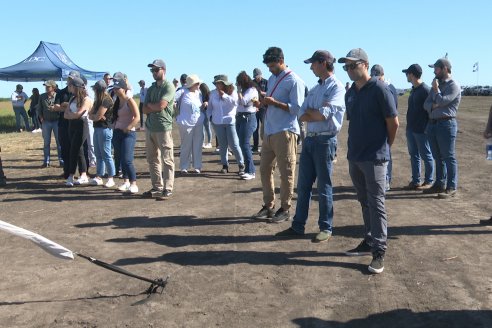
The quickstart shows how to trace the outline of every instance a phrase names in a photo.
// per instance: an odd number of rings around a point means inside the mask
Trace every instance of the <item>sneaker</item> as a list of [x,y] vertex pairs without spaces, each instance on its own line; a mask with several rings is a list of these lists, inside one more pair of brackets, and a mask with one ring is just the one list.
[[199,169],[195,169],[194,168],[193,173],[200,174],[201,172],[201,170]]
[[489,219],[480,220],[480,225],[492,225],[492,217]]
[[452,188],[448,189],[444,192],[443,193],[439,193],[438,196],[439,199],[446,199],[451,198],[455,196],[457,191],[455,190],[457,189],[450,189]]
[[219,153],[220,151],[219,147],[218,149],[217,147],[215,150],[216,153]]
[[48,163],[43,163],[41,166],[41,168],[47,168],[51,165]]
[[424,194],[435,194],[444,193],[445,191],[445,189],[441,186],[440,186],[435,183],[435,184],[431,185],[433,186],[429,188],[424,190],[423,191]]
[[109,188],[111,188],[115,186],[115,183],[113,179],[108,179],[105,185],[104,186],[104,187]]
[[179,172],[183,175],[184,175],[188,173],[189,172],[185,169],[183,169]]
[[345,255],[350,256],[358,256],[371,255],[371,247],[364,239],[356,248],[349,250],[345,252]]
[[162,201],[170,199],[173,195],[172,191],[166,190],[163,191],[161,196],[157,197],[156,198],[157,201]]
[[281,206],[281,208],[279,208],[275,214],[271,219],[270,222],[273,223],[280,223],[286,221],[288,221],[290,217],[290,214],[288,210],[284,210]]
[[207,149],[211,149],[212,147],[211,143],[207,143],[203,145],[203,148]]
[[229,155],[227,156],[232,156],[233,154],[229,149],[227,153]]
[[416,183],[412,181],[408,185],[403,187],[403,190],[419,190],[419,189],[422,185],[423,184],[417,183]]
[[142,194],[142,197],[147,198],[151,198],[158,197],[162,195],[162,191],[153,188],[147,191]]
[[74,185],[73,177],[68,177],[65,183],[66,186],[73,187]]
[[239,165],[239,170],[238,175],[240,175],[240,176],[245,174],[245,166],[242,164]]
[[137,194],[139,190],[137,185],[130,185],[128,189],[128,192],[132,194]]
[[254,219],[269,219],[273,217],[274,215],[274,208],[269,208],[264,205],[263,205],[259,212],[258,212],[251,217]]
[[279,232],[274,235],[277,237],[299,237],[304,235],[300,233],[299,233],[290,227],[290,228],[287,229]]
[[116,189],[119,191],[124,192],[128,192],[130,187],[130,183],[129,182],[125,182],[125,183],[121,185]]
[[372,273],[377,274],[382,273],[384,269],[384,252],[378,252],[373,255],[373,258],[370,265],[368,266],[368,270]]
[[83,176],[85,177],[79,177],[74,183],[74,185],[82,185],[90,183],[89,182],[89,178],[88,180],[87,176]]
[[96,186],[103,185],[103,180],[101,178],[97,177],[90,179],[89,184],[90,185]]
[[421,190],[425,190],[430,189],[433,185],[433,183],[425,182],[424,183],[416,189]]
[[331,238],[332,234],[331,232],[327,231],[322,231],[318,233],[312,240],[313,243],[319,243],[328,241]]
[[246,173],[242,175],[241,174],[241,179],[244,180],[250,180],[255,179],[255,174],[253,173],[249,174],[251,173]]
[[385,190],[386,192],[391,190],[391,187],[389,182],[386,182],[385,186]]
[[220,174],[221,173],[223,174],[228,173],[228,167],[227,165],[223,165],[222,169],[220,170]]

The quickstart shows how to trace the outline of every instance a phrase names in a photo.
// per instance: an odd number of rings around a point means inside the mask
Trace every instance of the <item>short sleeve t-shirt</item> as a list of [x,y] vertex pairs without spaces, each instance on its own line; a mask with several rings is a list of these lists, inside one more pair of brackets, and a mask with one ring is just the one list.
[[165,79],[159,87],[155,81],[147,91],[147,94],[145,100],[145,104],[152,103],[154,104],[164,100],[168,102],[167,107],[159,112],[154,112],[147,114],[146,123],[146,128],[151,132],[162,132],[171,130],[173,122],[174,110],[173,108],[175,95],[175,88],[173,84],[166,80]]
[[100,104],[95,103],[95,105],[93,105],[98,107],[94,109],[96,114],[97,112],[101,106],[107,109],[104,115],[104,119],[100,119],[102,120],[96,122],[95,120],[92,125],[96,128],[108,128],[111,122],[113,110],[113,102],[110,96],[109,95],[105,95],[101,104]]

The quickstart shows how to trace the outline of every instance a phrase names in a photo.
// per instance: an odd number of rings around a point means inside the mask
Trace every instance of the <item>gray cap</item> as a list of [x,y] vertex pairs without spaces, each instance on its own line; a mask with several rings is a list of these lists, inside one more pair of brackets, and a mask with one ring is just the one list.
[[161,68],[166,69],[166,65],[162,59],[155,59],[152,63],[148,64],[148,67],[157,67]]
[[119,72],[115,72],[113,75],[112,79],[127,79],[127,75],[125,73]]
[[104,80],[100,80],[96,82],[92,87],[95,91],[102,91],[106,89],[107,89],[107,85],[105,81]]
[[69,72],[68,77],[69,78],[80,77],[80,73],[78,71],[74,70],[73,70]]
[[446,67],[449,69],[453,68],[452,67],[450,61],[446,58],[440,58],[433,64],[429,64],[428,66],[432,68],[434,67],[438,67],[442,68]]
[[312,63],[316,61],[325,61],[329,63],[334,63],[335,61],[335,59],[329,51],[323,50],[318,50],[317,49],[311,57],[311,58],[304,60],[304,63]]
[[126,89],[128,88],[125,79],[121,79],[115,78],[113,80],[113,88],[119,89],[120,88]]
[[339,59],[338,58],[338,63],[344,63],[348,60],[356,61],[360,61],[369,62],[368,57],[366,53],[363,49],[359,48],[354,48],[356,49],[352,49],[346,56]]
[[69,84],[75,87],[79,88],[83,88],[85,87],[84,80],[83,82],[82,78],[78,77],[75,76],[69,80]]
[[255,68],[253,71],[253,77],[256,78],[258,76],[262,76],[262,73],[260,69],[259,68]]
[[217,82],[221,82],[223,83],[227,86],[231,85],[232,83],[233,82],[229,82],[228,79],[227,75],[221,74],[214,76],[214,80],[213,82],[214,86]]
[[370,71],[370,76],[373,77],[377,77],[384,76],[384,70],[382,66],[378,64],[374,64],[376,65],[373,65]]
[[46,81],[43,85],[45,86],[49,86],[55,88],[57,84],[56,83],[54,80],[50,80]]

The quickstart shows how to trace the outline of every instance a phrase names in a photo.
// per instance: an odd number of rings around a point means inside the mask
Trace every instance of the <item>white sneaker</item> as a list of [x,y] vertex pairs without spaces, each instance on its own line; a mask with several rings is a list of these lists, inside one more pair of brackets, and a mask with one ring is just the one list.
[[89,184],[95,186],[103,185],[103,180],[101,178],[97,177],[95,178],[93,178],[89,180]]
[[187,174],[188,173],[187,169],[183,169],[179,172],[181,172],[181,174]]
[[200,174],[201,172],[201,170],[199,169],[194,169],[194,171],[193,172],[197,174]]
[[74,183],[74,185],[79,185],[88,184],[89,182],[88,178],[87,177],[87,176],[83,177],[79,177]]
[[128,190],[129,193],[134,194],[138,193],[139,190],[137,185],[130,185],[130,186]]
[[115,186],[115,183],[113,179],[111,178],[110,180],[109,178],[104,186],[107,188],[111,188]]
[[240,177],[242,178],[240,179],[246,180],[250,180],[255,179],[255,175],[254,173],[250,174],[251,173],[246,173]]
[[123,183],[125,184],[120,185],[117,189],[122,192],[126,192],[129,191],[130,187],[130,183],[128,182]]
[[211,149],[212,147],[211,143],[207,143],[203,145],[203,148],[207,149]]
[[66,181],[65,184],[66,186],[73,187],[74,184],[73,177],[69,177]]

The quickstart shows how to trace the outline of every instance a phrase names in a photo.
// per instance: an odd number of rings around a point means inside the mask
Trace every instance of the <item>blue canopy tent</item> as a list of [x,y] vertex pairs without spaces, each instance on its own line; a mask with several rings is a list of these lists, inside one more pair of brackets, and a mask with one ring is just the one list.
[[70,59],[61,46],[58,44],[41,41],[34,53],[24,60],[17,64],[4,68],[0,68],[0,80],[6,81],[27,82],[53,80],[58,81],[66,79],[70,71],[74,70],[78,71],[89,80],[98,80],[103,78],[105,72],[88,71],[78,66]]

